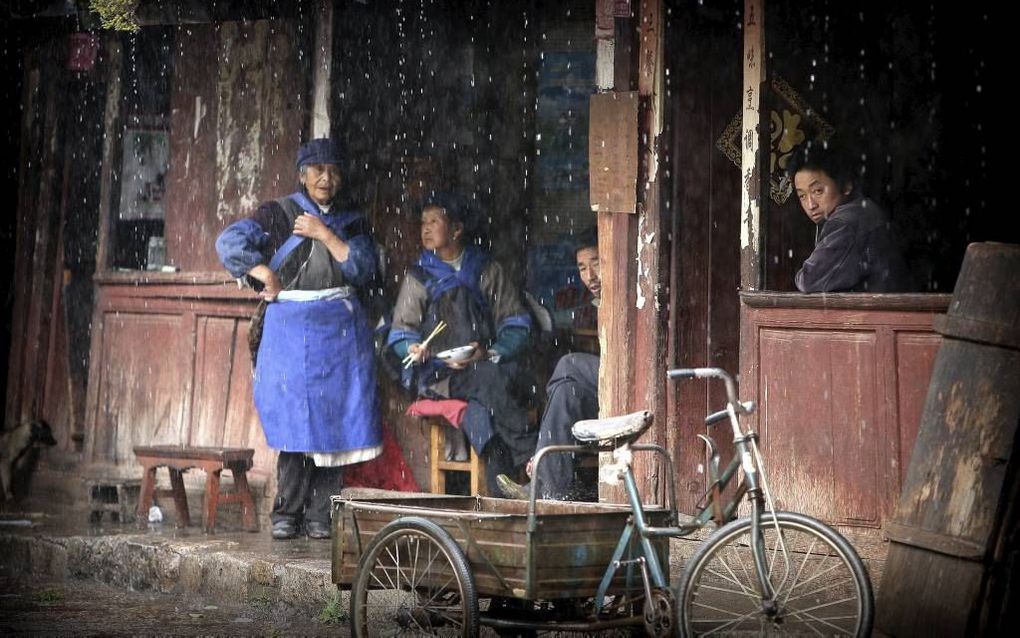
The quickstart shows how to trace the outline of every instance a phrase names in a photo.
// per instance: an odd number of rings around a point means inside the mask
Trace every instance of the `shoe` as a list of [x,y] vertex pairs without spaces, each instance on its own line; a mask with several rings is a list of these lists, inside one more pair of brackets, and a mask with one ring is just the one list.
[[499,474],[496,479],[499,490],[501,491],[505,498],[525,500],[530,499],[530,486],[518,484],[505,474]]
[[329,539],[331,536],[330,524],[317,521],[305,521],[305,530],[308,538],[313,539]]
[[295,538],[298,534],[298,528],[295,522],[290,520],[280,520],[273,523],[271,535],[273,539],[282,540]]

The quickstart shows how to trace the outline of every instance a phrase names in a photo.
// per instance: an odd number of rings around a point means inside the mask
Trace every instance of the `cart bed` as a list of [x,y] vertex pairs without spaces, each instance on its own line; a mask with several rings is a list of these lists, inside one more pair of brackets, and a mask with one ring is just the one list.
[[[362,552],[379,530],[394,519],[404,516],[418,516],[432,520],[449,532],[466,556],[474,576],[478,595],[484,597],[499,596],[526,599],[584,598],[594,596],[631,512],[629,506],[592,503],[545,501],[537,502],[533,530],[529,533],[528,501],[461,496],[433,495],[410,496],[405,495],[364,499],[333,498],[332,579],[340,587],[350,587]],[[628,569],[619,569],[608,593],[641,587],[641,575],[634,570],[630,575],[630,587],[626,586]],[[644,512],[650,526],[668,525],[670,511],[660,508],[649,508]],[[660,538],[653,541],[662,566],[668,566],[668,540]]]

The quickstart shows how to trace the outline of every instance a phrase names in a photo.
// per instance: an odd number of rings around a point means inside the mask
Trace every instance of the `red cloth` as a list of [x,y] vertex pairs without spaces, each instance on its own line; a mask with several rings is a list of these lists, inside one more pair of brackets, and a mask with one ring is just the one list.
[[421,399],[411,404],[406,411],[407,416],[430,417],[444,417],[453,427],[458,427],[468,406],[467,402],[462,400],[456,399],[437,400],[429,399]]
[[422,491],[407,463],[400,447],[386,423],[382,424],[383,439],[383,451],[379,456],[372,460],[347,466],[344,473],[344,485],[351,487],[366,487],[401,491],[418,492]]

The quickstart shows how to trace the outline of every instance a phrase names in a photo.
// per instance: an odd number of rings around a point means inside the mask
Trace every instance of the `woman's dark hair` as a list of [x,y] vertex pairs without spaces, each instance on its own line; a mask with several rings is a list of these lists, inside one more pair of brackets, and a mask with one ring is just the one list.
[[831,146],[825,143],[809,142],[799,148],[792,156],[786,166],[786,172],[792,182],[797,172],[807,170],[822,171],[836,182],[840,188],[856,185],[855,175],[851,163],[842,155],[834,151]]
[[445,192],[437,192],[433,191],[424,196],[421,201],[418,209],[423,213],[426,208],[435,207],[442,209],[448,220],[452,223],[460,223],[467,227],[469,223],[471,215],[470,210],[464,198],[453,193]]

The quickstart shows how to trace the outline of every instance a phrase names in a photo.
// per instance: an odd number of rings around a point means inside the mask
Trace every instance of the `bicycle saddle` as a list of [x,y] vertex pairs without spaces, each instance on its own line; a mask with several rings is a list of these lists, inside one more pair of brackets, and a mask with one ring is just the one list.
[[604,442],[623,438],[634,440],[651,425],[653,418],[651,412],[645,410],[629,414],[601,419],[584,420],[576,422],[572,428],[572,434],[579,442]]

